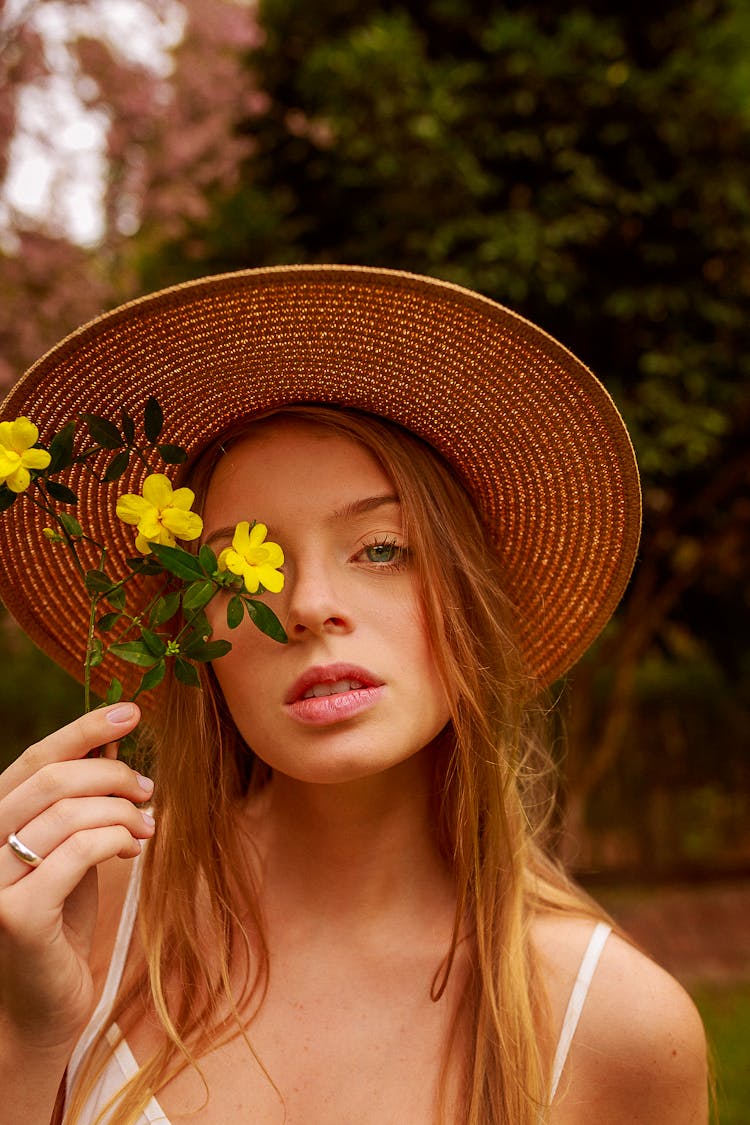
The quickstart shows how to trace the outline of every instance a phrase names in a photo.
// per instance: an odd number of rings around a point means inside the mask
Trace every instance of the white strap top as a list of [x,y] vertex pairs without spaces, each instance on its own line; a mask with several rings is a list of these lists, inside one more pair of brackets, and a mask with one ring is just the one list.
[[607,940],[612,929],[607,923],[599,922],[594,929],[580,965],[576,980],[573,986],[567,1007],[554,1057],[549,1102],[554,1100],[573,1039],[595,971]]
[[[136,917],[141,875],[140,855],[134,862],[104,989],[90,1021],[72,1055],[66,1078],[66,1104],[85,1056],[106,1022],[121,981]],[[599,922],[593,930],[571,992],[554,1058],[549,1103],[554,1100],[592,979],[611,929],[607,923]],[[79,1120],[79,1125],[93,1125],[103,1106],[137,1071],[138,1065],[125,1040],[121,1039],[117,1024],[112,1024],[105,1035],[113,1050],[112,1056],[103,1069],[89,1097]],[[170,1125],[170,1121],[156,1100],[152,1097],[136,1125]],[[114,1118],[110,1115],[104,1119],[105,1125],[116,1125]]]
[[[111,1010],[122,978],[136,918],[141,878],[141,854],[134,861],[110,963],[102,994],[92,1016],[71,1057],[66,1076],[66,1106],[69,1102],[74,1081],[86,1055],[100,1031],[104,1026]],[[138,1070],[137,1062],[115,1023],[104,1033],[114,1053],[101,1072],[86,1102],[79,1120],[79,1125],[93,1125],[102,1108]],[[162,1125],[170,1125],[169,1119],[153,1097],[138,1120],[138,1125],[148,1125],[158,1122]],[[114,1118],[110,1115],[103,1120],[108,1124],[115,1125]]]

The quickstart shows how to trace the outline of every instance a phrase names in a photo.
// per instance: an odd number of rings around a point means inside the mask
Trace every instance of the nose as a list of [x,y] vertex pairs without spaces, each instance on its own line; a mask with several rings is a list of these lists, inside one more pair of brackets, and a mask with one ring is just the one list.
[[290,566],[287,574],[286,593],[289,598],[286,631],[290,639],[302,639],[309,635],[322,635],[328,633],[347,633],[353,628],[353,617],[350,609],[346,608],[342,581],[337,581],[331,570],[319,561],[299,561],[296,565]]

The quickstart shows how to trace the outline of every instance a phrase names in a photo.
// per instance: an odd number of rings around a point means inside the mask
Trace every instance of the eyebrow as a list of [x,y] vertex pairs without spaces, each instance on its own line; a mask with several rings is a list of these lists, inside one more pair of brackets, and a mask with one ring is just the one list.
[[221,527],[211,532],[212,533],[201,542],[206,545],[210,545],[215,540],[223,538],[227,538],[231,541],[235,531],[236,525],[230,526]]
[[[341,508],[332,512],[328,522],[352,519],[386,506],[400,506],[400,498],[394,494],[384,494],[362,498],[348,503]],[[209,546],[215,540],[225,538],[230,539],[234,536],[235,526],[225,526],[214,530],[202,541]]]
[[350,519],[366,514],[385,506],[400,506],[400,498],[394,494],[383,494],[363,498],[353,501],[334,511],[330,518],[331,522]]

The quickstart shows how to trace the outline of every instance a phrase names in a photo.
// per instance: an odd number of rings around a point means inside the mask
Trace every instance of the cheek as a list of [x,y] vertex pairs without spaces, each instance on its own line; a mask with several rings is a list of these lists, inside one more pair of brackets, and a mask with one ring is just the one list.
[[432,640],[429,634],[424,612],[420,604],[414,599],[396,620],[393,627],[393,643],[398,656],[400,665],[404,672],[420,681],[424,688],[425,702],[429,698],[432,704],[440,707],[444,705],[447,713],[448,704]]
[[225,639],[232,640],[232,635],[237,630],[230,630],[227,625],[226,618],[229,595],[223,592],[212,599],[206,607],[205,613],[212,630],[212,639]]
[[[255,645],[235,643],[232,651],[212,665],[216,682],[234,724],[246,744],[257,751],[257,743],[265,744],[269,715],[275,713],[278,700],[274,698],[273,689],[277,678],[270,674],[267,661],[260,656]],[[248,631],[252,626],[248,622]]]
[[257,700],[262,701],[266,694],[266,683],[273,680],[274,657],[283,646],[265,635],[246,616],[238,627],[232,629],[226,624],[226,600],[223,605],[210,605],[206,614],[213,629],[212,639],[229,641],[232,646],[231,651],[212,663],[214,675],[230,709],[234,713],[238,707],[247,708]]

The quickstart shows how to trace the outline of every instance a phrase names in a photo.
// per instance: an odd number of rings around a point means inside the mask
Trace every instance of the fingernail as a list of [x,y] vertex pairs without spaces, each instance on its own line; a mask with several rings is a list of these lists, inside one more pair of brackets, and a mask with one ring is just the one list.
[[155,827],[155,818],[149,813],[145,811],[142,811],[141,814],[145,823],[149,827]]
[[153,781],[149,778],[137,773],[136,776],[139,786],[145,791],[150,793],[154,787]]
[[126,703],[115,707],[107,712],[107,718],[110,723],[115,724],[124,723],[133,719],[136,713],[136,707],[131,703]]

